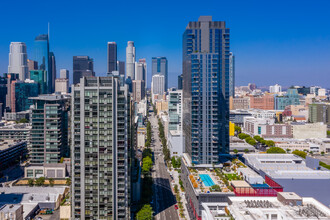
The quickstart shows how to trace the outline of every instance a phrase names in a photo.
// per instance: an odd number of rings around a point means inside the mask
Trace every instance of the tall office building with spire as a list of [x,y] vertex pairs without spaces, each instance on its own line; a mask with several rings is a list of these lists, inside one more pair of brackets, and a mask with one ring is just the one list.
[[121,86],[117,75],[109,77],[84,77],[80,79],[80,83],[72,87],[72,111],[71,118],[72,146],[71,150],[72,160],[72,219],[84,219],[88,220],[97,219],[130,219],[130,146],[131,141],[130,134],[131,113],[130,97],[128,91],[127,85]]
[[54,53],[50,52],[49,45],[49,35],[47,34],[43,34],[36,37],[34,43],[35,59],[38,63],[38,69],[41,70],[47,71],[47,75],[46,79],[47,83],[47,89],[48,93],[50,93],[54,92],[54,87],[56,75],[55,58]]
[[129,76],[131,80],[134,80],[135,78],[135,51],[134,42],[132,41],[128,41],[126,49],[126,75],[127,79]]
[[185,150],[190,156],[193,163],[198,164],[206,164],[219,163],[222,157],[229,153],[229,58],[230,54],[229,39],[229,30],[224,21],[212,21],[212,16],[201,16],[197,21],[189,22],[183,35],[183,131],[185,143]]
[[28,76],[28,70],[27,57],[27,53],[26,44],[22,42],[11,42],[10,47],[9,58],[8,73],[15,73],[19,74],[19,79],[21,80],[25,80]]
[[107,73],[111,73],[112,71],[116,71],[117,69],[117,46],[116,42],[108,42],[107,47]]

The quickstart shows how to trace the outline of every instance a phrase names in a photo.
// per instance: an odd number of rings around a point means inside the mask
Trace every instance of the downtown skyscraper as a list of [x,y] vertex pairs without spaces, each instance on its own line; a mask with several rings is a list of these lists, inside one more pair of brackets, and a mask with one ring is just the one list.
[[84,77],[80,79],[80,84],[74,85],[72,89],[72,113],[71,117],[72,147],[71,151],[72,159],[72,219],[129,219],[130,213],[130,150],[131,145],[130,130],[130,112],[131,108],[129,95],[127,85],[120,86],[119,76],[112,76],[110,77]]
[[15,73],[19,74],[19,79],[23,81],[27,78],[28,78],[28,72],[27,55],[27,51],[25,43],[21,42],[11,42],[10,47],[9,60],[8,73]]
[[230,54],[229,39],[229,30],[226,26],[224,21],[212,21],[212,16],[201,16],[197,21],[189,22],[183,35],[183,132],[185,143],[185,152],[189,154],[194,164],[206,164],[219,163],[221,156],[229,153],[229,58]]
[[126,49],[126,77],[132,79],[130,80],[134,80],[135,78],[135,59],[136,61],[135,54],[135,49],[134,42],[132,41],[128,41]]
[[152,57],[152,76],[157,75],[163,75],[164,77],[164,88],[166,92],[168,88],[168,63],[166,57]]
[[54,53],[50,52],[49,45],[49,35],[47,34],[43,34],[36,37],[34,42],[35,60],[38,64],[38,69],[47,71],[47,75],[46,79],[47,85],[47,89],[48,93],[52,93],[53,92],[55,88],[54,88],[56,76],[55,58]]
[[107,47],[107,73],[112,73],[112,71],[116,71],[117,69],[117,46],[116,42],[108,42]]
[[94,67],[94,63],[93,59],[88,56],[74,56],[73,59],[73,84],[75,84],[79,83],[81,78],[85,76],[95,76]]

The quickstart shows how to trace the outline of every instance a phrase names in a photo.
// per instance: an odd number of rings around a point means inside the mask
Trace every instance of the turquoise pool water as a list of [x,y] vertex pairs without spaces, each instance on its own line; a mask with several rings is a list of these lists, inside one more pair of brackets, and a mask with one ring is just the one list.
[[201,174],[199,175],[204,185],[208,187],[215,185],[215,184],[211,178],[208,174]]

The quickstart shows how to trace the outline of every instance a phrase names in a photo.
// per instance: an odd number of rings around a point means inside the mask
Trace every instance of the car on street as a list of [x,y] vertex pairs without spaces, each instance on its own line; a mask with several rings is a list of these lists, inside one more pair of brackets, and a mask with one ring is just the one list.
[[177,204],[173,207],[177,210],[178,209],[178,205]]

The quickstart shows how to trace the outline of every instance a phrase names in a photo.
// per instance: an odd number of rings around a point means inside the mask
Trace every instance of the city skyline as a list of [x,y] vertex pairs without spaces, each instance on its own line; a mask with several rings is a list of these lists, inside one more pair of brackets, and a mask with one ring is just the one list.
[[[156,220],[277,219],[295,220],[302,219],[330,219],[330,96],[329,75],[330,35],[330,15],[325,11],[330,5],[326,1],[307,5],[304,1],[277,2],[215,1],[164,2],[160,8],[155,2],[123,2],[57,1],[47,2],[36,0],[31,4],[21,1],[4,4],[6,11],[0,15],[6,23],[0,24],[4,33],[0,37],[0,219],[69,219]],[[36,16],[25,16],[29,12],[36,12]]]
[[[137,14],[136,25],[129,25],[131,17],[116,12],[109,16],[99,13],[94,18],[84,22],[77,20],[77,12],[71,13],[72,3],[68,4],[64,11],[59,10],[62,6],[61,1],[52,5],[54,10],[40,13],[43,19],[29,17],[25,22],[29,25],[22,26],[16,18],[2,25],[3,29],[11,32],[0,37],[0,73],[7,73],[9,46],[10,42],[25,42],[27,46],[28,58],[33,59],[34,52],[33,41],[38,34],[47,33],[47,21],[50,21],[50,39],[51,49],[55,54],[58,69],[65,68],[72,71],[72,56],[86,55],[94,58],[96,75],[105,77],[107,68],[106,58],[108,41],[115,41],[118,45],[118,60],[125,60],[125,49],[128,40],[134,41],[137,49],[136,59],[146,57],[147,63],[151,63],[151,56],[163,56],[168,57],[169,69],[169,87],[176,86],[177,77],[181,72],[181,31],[185,26],[187,22],[201,15],[212,15],[215,20],[224,20],[233,29],[231,43],[232,52],[236,55],[236,85],[244,85],[250,82],[263,86],[272,85],[275,81],[283,86],[298,85],[317,85],[326,86],[325,82],[330,78],[328,64],[330,31],[326,27],[330,27],[329,16],[325,11],[330,5],[325,1],[307,7],[303,2],[289,2],[284,9],[278,4],[264,3],[259,1],[254,4],[241,2],[237,4],[211,2],[214,7],[207,7],[210,5],[201,5],[197,8],[190,6],[185,7],[180,4],[173,8],[168,4],[165,9],[169,9],[175,12],[173,16],[164,18],[166,10],[158,11],[159,15],[152,11],[149,15]],[[17,7],[18,13],[31,6],[23,2]],[[89,31],[82,35],[80,29],[85,23],[90,26]],[[101,12],[108,7],[90,6],[95,10]],[[146,20],[150,16],[154,20],[149,20],[142,26],[137,23]],[[9,13],[4,12],[0,17],[3,21]],[[12,3],[4,2],[4,7],[12,7]],[[135,5],[127,13],[143,6]],[[82,11],[87,10],[87,6],[79,6]],[[122,3],[113,3],[118,7],[123,7]],[[147,82],[151,82],[151,74],[149,74]],[[311,74],[319,76],[307,79]],[[147,71],[151,73],[151,64]],[[223,8],[219,14],[219,7]],[[312,16],[305,16],[307,12]]]

